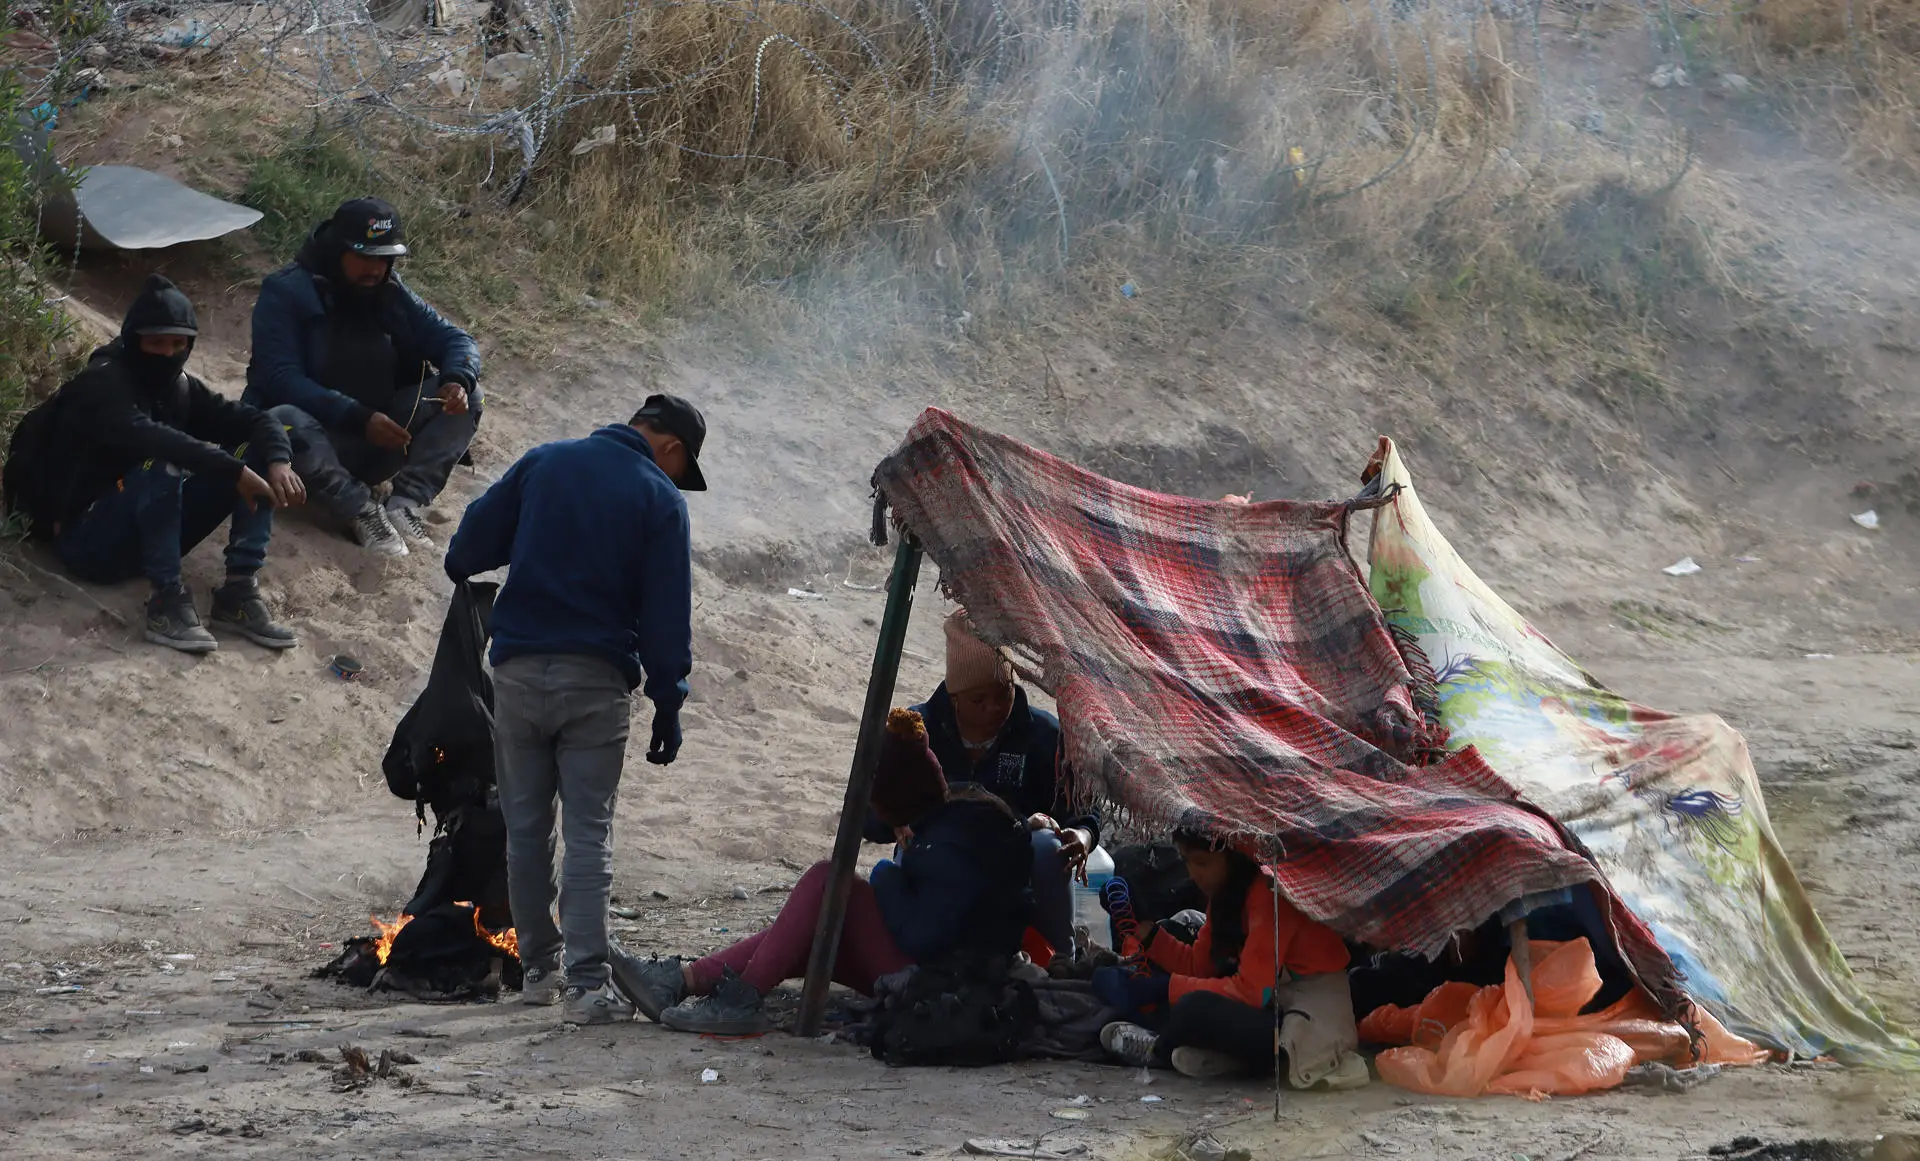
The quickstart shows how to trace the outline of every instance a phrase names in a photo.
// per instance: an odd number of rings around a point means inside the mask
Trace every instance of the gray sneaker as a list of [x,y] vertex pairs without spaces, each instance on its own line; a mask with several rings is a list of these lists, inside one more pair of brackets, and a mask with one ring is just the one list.
[[369,500],[352,521],[350,532],[356,543],[380,556],[403,557],[408,555],[407,546],[390,521],[385,510],[375,501]]
[[182,585],[177,584],[171,588],[154,592],[147,605],[144,637],[147,641],[191,654],[209,653],[218,650],[218,642],[202,624],[196,612],[190,592]]
[[287,649],[298,645],[297,635],[289,628],[272,620],[255,582],[249,581],[244,584],[229,583],[215,590],[209,621],[212,628],[237,634],[263,647],[271,649]]
[[659,1021],[664,1026],[684,1032],[725,1036],[752,1035],[768,1031],[771,1026],[766,1016],[761,995],[727,968],[711,995],[685,999],[662,1012]]
[[665,1009],[680,1003],[685,997],[686,992],[681,958],[677,957],[661,958],[656,956],[643,960],[617,947],[610,947],[608,956],[612,982],[637,1009],[651,1020],[659,1022]]
[[533,1006],[551,1006],[559,999],[562,983],[560,972],[554,968],[528,967],[524,969],[521,997],[522,1004]]
[[1237,1075],[1243,1070],[1243,1065],[1237,1057],[1215,1050],[1184,1046],[1173,1049],[1170,1055],[1170,1064],[1175,1072],[1193,1079],[1212,1079]]
[[395,498],[389,500],[385,506],[385,513],[390,524],[406,539],[430,546],[432,542],[427,527],[410,502]]
[[579,1025],[599,1025],[632,1020],[635,1009],[608,984],[590,989],[579,986],[568,986],[563,993],[565,1009],[562,1019],[565,1023]]
[[1127,1065],[1143,1067],[1150,1065],[1158,1036],[1148,1029],[1129,1022],[1117,1021],[1108,1024],[1101,1030],[1100,1043],[1107,1052]]

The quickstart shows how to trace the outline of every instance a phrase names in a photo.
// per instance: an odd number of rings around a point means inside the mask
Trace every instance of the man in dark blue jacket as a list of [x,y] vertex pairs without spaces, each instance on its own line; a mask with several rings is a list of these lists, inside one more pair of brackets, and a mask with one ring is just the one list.
[[[652,396],[626,425],[605,426],[588,437],[534,447],[467,509],[444,559],[447,574],[456,582],[509,565],[491,618],[497,782],[506,827],[510,901],[525,971],[524,1002],[550,1004],[558,997],[560,957],[564,946],[567,1022],[586,1024],[631,1018],[633,1007],[609,986],[607,911],[612,878],[611,827],[629,729],[631,692],[641,685],[655,708],[648,762],[672,764],[682,742],[679,715],[691,666],[691,567],[688,513],[682,492],[706,489],[697,459],[705,438],[705,420],[691,404],[675,396]],[[556,927],[553,852],[556,798],[566,841]]]
[[[952,785],[977,784],[1001,799],[1024,821],[1031,835],[1035,927],[1059,954],[1073,955],[1072,875],[1100,839],[1098,812],[1072,809],[1058,763],[1060,727],[1055,715],[1031,706],[1005,657],[976,638],[962,609],[946,620],[946,678],[925,704],[913,707],[924,718],[933,752]],[[865,835],[868,841],[887,842],[899,838],[875,817],[869,817]]]
[[[474,437],[479,415],[479,351],[471,336],[442,317],[401,282],[394,270],[395,260],[408,252],[394,207],[375,197],[344,202],[331,219],[317,226],[292,263],[264,280],[252,317],[252,350],[243,399],[277,418],[291,435],[295,466],[314,498],[362,545],[382,555],[406,556],[406,539],[425,543],[429,535],[418,513],[438,495]],[[374,501],[371,488],[390,479],[393,487],[384,507]]]

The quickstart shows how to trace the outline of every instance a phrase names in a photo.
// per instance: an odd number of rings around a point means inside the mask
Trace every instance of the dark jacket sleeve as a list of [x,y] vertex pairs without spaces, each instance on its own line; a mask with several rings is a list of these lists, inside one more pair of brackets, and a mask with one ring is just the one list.
[[497,481],[468,505],[445,554],[444,568],[449,578],[458,583],[509,564],[518,527],[522,490],[532,462],[539,453],[537,449],[523,456]]
[[869,807],[861,835],[865,842],[890,845],[896,842],[894,831]]
[[1089,809],[1075,813],[1069,794],[1069,782],[1064,764],[1059,757],[1060,732],[1057,719],[1036,710],[1025,770],[1027,792],[1037,801],[1052,802],[1048,812],[1063,828],[1087,830],[1091,837],[1090,848],[1098,845],[1100,837],[1100,819],[1097,811]]
[[72,419],[79,438],[98,450],[132,460],[158,460],[195,473],[237,479],[242,469],[241,461],[216,444],[154,420],[136,405],[131,389],[111,373],[84,373],[65,389],[71,393],[62,408]]
[[927,962],[959,947],[965,934],[961,927],[988,886],[971,860],[952,842],[936,842],[910,847],[904,867],[887,862],[877,865],[870,881],[884,921],[900,950],[917,962]]
[[251,339],[252,351],[248,372],[249,385],[265,408],[286,405],[298,407],[328,427],[348,431],[362,431],[371,415],[371,409],[346,395],[324,387],[312,377],[302,342],[302,327],[309,312],[305,299],[314,292],[310,286],[311,275],[300,268],[271,276],[264,281],[252,315]]
[[254,464],[269,465],[291,462],[291,449],[286,430],[262,410],[242,402],[228,399],[213,391],[197,378],[188,377],[190,416],[189,434],[226,446],[246,445],[246,459]]
[[404,284],[399,284],[402,306],[411,333],[424,349],[424,355],[438,371],[440,384],[458,380],[469,392],[476,387],[481,367],[480,353],[476,342],[466,331],[449,321]]
[[675,491],[669,501],[658,504],[645,540],[646,554],[637,574],[639,623],[636,627],[639,660],[645,673],[644,694],[661,710],[677,710],[688,695],[687,677],[692,668],[690,523],[685,503]]

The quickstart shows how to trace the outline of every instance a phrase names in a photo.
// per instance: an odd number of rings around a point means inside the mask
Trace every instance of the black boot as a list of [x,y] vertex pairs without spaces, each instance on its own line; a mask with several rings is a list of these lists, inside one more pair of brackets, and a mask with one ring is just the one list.
[[168,588],[155,590],[148,603],[145,633],[145,640],[184,652],[198,654],[216,651],[219,643],[200,622],[190,593],[183,584],[177,583]]
[[214,628],[240,635],[261,646],[271,649],[288,649],[298,644],[297,635],[289,628],[272,620],[253,577],[242,580],[230,580],[214,593],[210,622]]

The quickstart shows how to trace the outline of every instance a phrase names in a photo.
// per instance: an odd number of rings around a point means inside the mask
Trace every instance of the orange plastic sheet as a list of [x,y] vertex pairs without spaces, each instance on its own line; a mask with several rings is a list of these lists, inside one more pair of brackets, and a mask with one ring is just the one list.
[[1375,1061],[1382,1078],[1400,1087],[1432,1095],[1467,1096],[1496,1093],[1539,1099],[1551,1095],[1570,1095],[1615,1088],[1633,1065],[1654,1061],[1685,1067],[1701,1063],[1748,1065],[1768,1059],[1767,1051],[1730,1033],[1702,1009],[1694,1012],[1703,1037],[1698,1047],[1683,1026],[1664,1020],[1638,989],[1598,1013],[1579,1014],[1602,987],[1590,944],[1582,939],[1566,943],[1534,942],[1533,1003],[1509,960],[1505,984],[1479,988],[1460,983],[1444,983],[1415,1008],[1386,1006],[1369,1014],[1359,1025],[1363,1042],[1401,1045],[1381,1053]]

